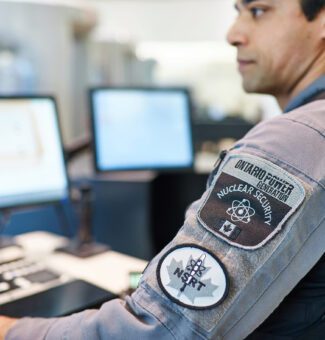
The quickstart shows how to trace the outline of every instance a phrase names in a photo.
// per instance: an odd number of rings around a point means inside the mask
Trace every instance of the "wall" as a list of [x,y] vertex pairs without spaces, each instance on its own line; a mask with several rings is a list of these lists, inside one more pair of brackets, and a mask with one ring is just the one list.
[[218,40],[223,42],[227,30],[231,23],[235,14],[233,3],[231,0],[131,0],[110,0],[108,1],[91,1],[92,5],[98,9],[99,19],[99,25],[95,31],[96,37],[105,39],[109,36],[123,39],[128,37],[132,40],[139,41],[212,41]]
[[35,73],[35,86],[30,89],[29,93],[38,93],[51,94],[55,95],[58,99],[64,138],[65,141],[71,141],[81,128],[80,121],[84,122],[84,117],[77,117],[74,99],[76,95],[74,90],[75,86],[75,77],[74,69],[77,50],[75,34],[75,23],[79,21],[83,21],[83,10],[77,8],[58,5],[54,6],[49,6],[46,1],[42,4],[31,3],[27,2],[14,2],[2,1],[0,4],[0,43],[11,44],[17,47],[29,61]]

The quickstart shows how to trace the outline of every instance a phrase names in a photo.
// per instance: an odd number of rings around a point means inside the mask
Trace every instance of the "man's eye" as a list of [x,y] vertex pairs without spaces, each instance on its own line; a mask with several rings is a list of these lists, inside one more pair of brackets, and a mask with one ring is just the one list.
[[255,18],[259,17],[265,13],[265,10],[261,8],[251,8],[250,11],[253,17]]

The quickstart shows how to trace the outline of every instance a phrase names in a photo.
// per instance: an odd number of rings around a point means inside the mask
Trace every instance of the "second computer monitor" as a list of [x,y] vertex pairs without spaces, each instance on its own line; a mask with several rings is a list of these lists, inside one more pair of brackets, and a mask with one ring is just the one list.
[[149,169],[170,169],[191,168],[193,164],[193,151],[191,123],[191,107],[189,93],[186,89],[180,88],[118,88],[107,87],[90,89],[90,96],[94,145],[96,171],[132,170]]

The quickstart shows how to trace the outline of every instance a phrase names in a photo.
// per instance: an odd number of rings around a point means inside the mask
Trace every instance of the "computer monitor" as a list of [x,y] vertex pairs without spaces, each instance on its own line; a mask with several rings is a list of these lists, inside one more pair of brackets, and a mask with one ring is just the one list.
[[155,170],[178,169],[190,169],[193,165],[193,153],[190,92],[183,88],[149,88],[127,87],[102,87],[90,89],[90,97],[95,165],[96,171],[135,170]]
[[43,203],[56,202],[68,197],[68,182],[58,121],[56,105],[54,98],[47,96],[21,96],[17,97],[0,97],[0,209],[6,209]]

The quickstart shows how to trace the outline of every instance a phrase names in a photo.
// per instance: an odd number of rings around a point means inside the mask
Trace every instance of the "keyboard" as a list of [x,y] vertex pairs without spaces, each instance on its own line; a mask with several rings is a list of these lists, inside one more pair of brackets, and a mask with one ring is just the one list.
[[0,263],[0,315],[4,315],[16,317],[32,316],[35,317],[52,317],[68,315],[89,308],[98,308],[104,302],[117,297],[112,293],[98,287],[82,280],[77,279],[49,268],[44,262],[32,260],[19,255],[19,251],[8,249],[5,253],[2,249],[2,257]]
[[16,258],[12,260],[4,262],[0,262],[0,304],[4,304],[8,302],[22,298],[51,288],[70,281],[72,280],[72,278],[64,274],[55,271],[46,267],[44,263],[37,261],[32,261],[22,257],[20,258]]

